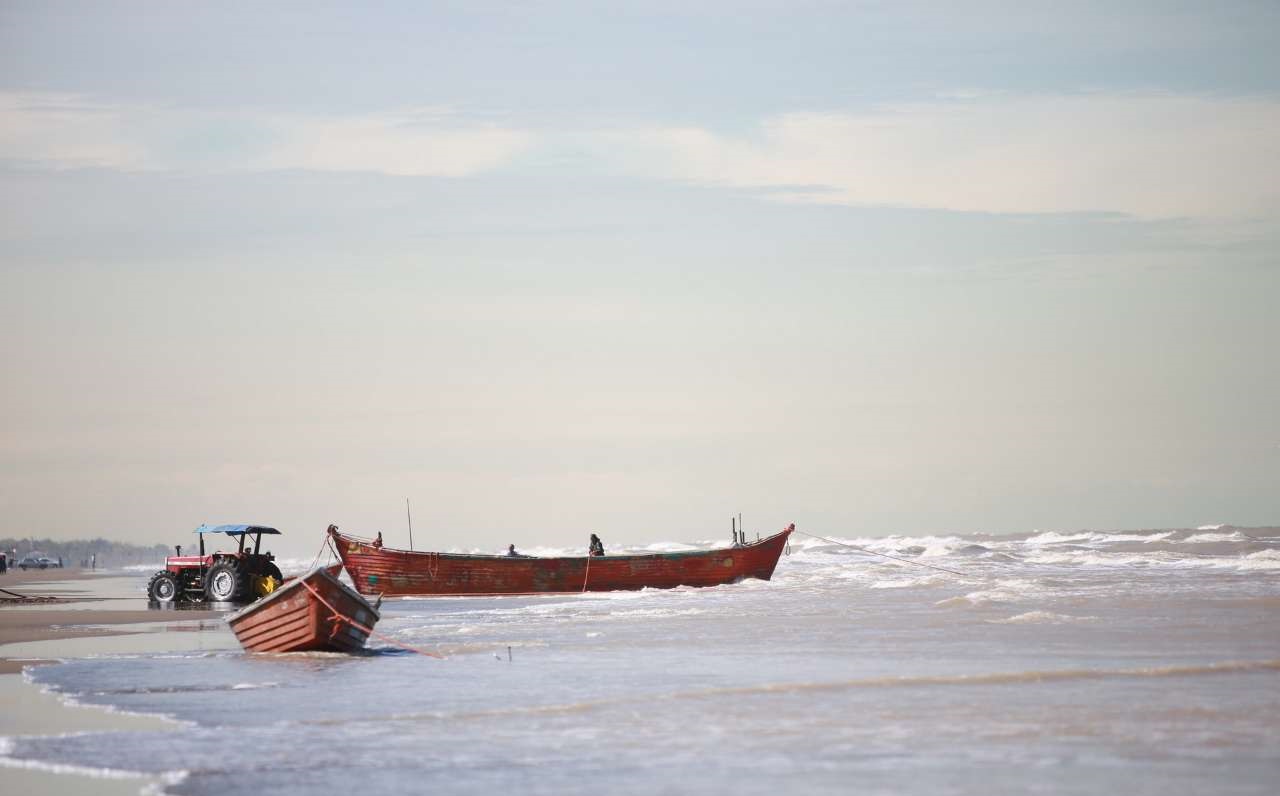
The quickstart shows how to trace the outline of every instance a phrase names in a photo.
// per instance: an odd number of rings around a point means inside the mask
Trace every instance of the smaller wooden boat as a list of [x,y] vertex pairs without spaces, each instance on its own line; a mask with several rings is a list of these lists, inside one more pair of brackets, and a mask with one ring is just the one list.
[[244,649],[253,652],[336,651],[351,652],[361,650],[379,617],[380,596],[374,604],[338,579],[339,566],[317,568],[302,576],[288,579],[276,590],[230,616],[226,620]]

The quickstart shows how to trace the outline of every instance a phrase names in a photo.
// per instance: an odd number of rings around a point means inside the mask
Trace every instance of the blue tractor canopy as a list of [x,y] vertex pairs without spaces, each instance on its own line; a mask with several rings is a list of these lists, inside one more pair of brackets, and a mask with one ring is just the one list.
[[238,553],[243,554],[245,550],[245,542],[247,537],[253,536],[253,555],[259,555],[262,535],[281,535],[280,531],[272,527],[242,524],[230,524],[214,526],[203,524],[193,532],[199,535],[200,551],[201,556],[205,556],[205,547],[204,543],[205,535],[213,533],[225,534],[234,538],[238,538]]

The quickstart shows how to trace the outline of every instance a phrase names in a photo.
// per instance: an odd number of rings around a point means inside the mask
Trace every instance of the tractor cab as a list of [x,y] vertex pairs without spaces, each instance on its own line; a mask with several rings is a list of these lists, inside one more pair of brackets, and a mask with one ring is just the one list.
[[[182,546],[175,546],[177,555],[166,557],[165,569],[154,574],[148,586],[148,596],[153,603],[170,603],[184,601],[200,601],[244,603],[270,592],[284,580],[271,553],[262,551],[262,536],[279,535],[280,531],[271,527],[252,525],[228,525],[212,526],[202,525],[194,531],[198,538],[198,555],[182,555]],[[234,549],[224,552],[219,544],[214,552],[206,552],[208,534],[227,535],[234,544]]]

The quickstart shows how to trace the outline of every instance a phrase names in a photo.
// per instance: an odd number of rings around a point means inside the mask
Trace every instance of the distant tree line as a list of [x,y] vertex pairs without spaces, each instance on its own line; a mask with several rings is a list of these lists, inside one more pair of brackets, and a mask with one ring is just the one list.
[[116,568],[138,564],[162,563],[165,556],[172,553],[172,549],[162,544],[145,546],[114,541],[103,538],[84,540],[59,541],[26,537],[22,538],[0,538],[0,551],[11,553],[16,550],[18,560],[35,551],[55,560],[61,557],[64,567],[88,566],[91,560],[95,560],[97,568]]

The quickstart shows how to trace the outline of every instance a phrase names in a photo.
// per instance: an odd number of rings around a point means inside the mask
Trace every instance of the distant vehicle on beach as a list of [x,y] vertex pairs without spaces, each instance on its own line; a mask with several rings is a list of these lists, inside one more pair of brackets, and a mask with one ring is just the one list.
[[17,566],[24,571],[28,569],[37,569],[60,568],[61,566],[58,560],[50,558],[38,553],[31,553],[18,562]]

